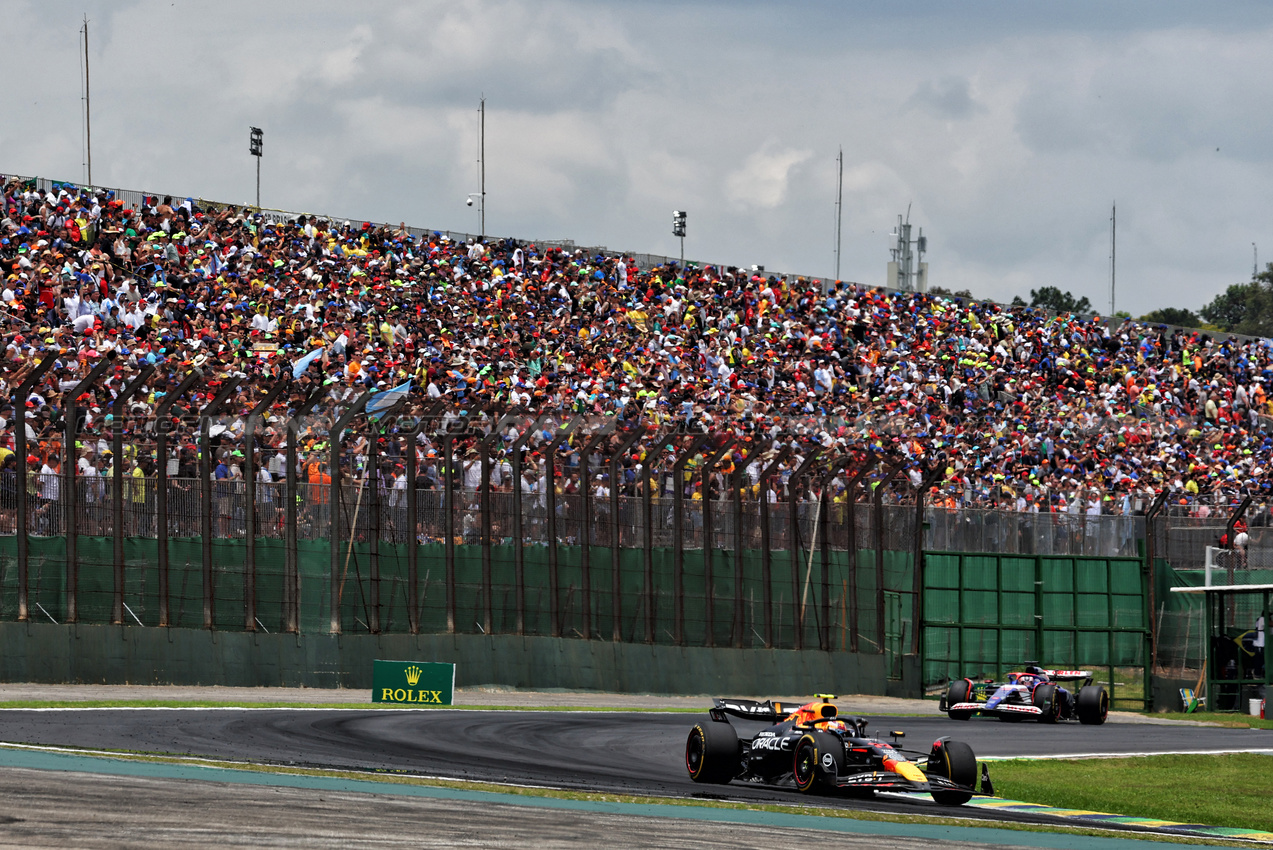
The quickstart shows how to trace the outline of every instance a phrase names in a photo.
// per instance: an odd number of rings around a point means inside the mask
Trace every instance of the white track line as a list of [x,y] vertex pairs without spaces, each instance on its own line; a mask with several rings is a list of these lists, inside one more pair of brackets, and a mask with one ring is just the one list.
[[1105,758],[1131,758],[1167,755],[1222,755],[1236,753],[1243,753],[1273,755],[1273,748],[1227,748],[1211,750],[1170,750],[1135,752],[1109,752],[1068,754],[989,756],[979,756],[977,761],[1036,760],[1098,759]]

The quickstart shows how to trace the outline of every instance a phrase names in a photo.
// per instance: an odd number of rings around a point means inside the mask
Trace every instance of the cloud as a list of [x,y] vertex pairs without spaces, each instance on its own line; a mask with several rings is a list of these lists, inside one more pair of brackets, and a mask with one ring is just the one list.
[[933,117],[945,120],[961,120],[985,111],[985,107],[975,101],[972,95],[970,81],[965,77],[949,76],[936,81],[930,80],[923,81],[903,106],[903,111],[917,110],[927,113]]
[[786,199],[791,170],[812,157],[812,151],[787,149],[777,150],[762,149],[751,154],[741,168],[729,174],[725,181],[725,197],[739,205],[774,209]]
[[[253,198],[256,162],[246,152],[249,125],[265,129],[261,200],[280,208],[470,232],[477,220],[463,198],[477,187],[477,100],[486,95],[487,229],[496,235],[566,239],[643,253],[678,253],[669,220],[672,208],[691,211],[686,255],[704,261],[758,263],[790,273],[833,274],[837,151],[844,148],[843,278],[882,284],[896,216],[913,203],[911,220],[929,235],[933,282],[1003,299],[1051,284],[1102,303],[1108,284],[1108,218],[1111,201],[1119,204],[1119,304],[1139,314],[1159,306],[1197,307],[1250,272],[1250,243],[1273,240],[1273,121],[1266,117],[1273,102],[1273,5],[1243,1],[1224,11],[1176,0],[960,5],[921,0],[903,10],[864,0],[804,0],[783,5],[655,0],[419,0],[175,3],[171,0],[84,0],[92,31],[94,178],[109,185],[240,202]],[[6,9],[8,92],[0,135],[0,171],[68,179],[83,178],[78,69],[80,10],[38,0],[11,0]]]

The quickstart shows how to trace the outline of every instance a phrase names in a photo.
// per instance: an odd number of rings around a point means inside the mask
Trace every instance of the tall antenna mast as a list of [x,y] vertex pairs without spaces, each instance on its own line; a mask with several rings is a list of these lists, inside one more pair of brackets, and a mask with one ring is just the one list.
[[85,14],[83,26],[84,41],[85,105],[87,180],[89,187],[93,186],[91,155],[91,112],[89,76],[88,21]]
[[836,207],[836,235],[835,266],[835,280],[840,281],[841,256],[842,212],[843,161],[843,151],[841,146],[837,157],[838,169],[838,181]]
[[1253,252],[1253,281],[1258,275],[1258,249],[1256,243],[1252,242]]
[[480,180],[480,236],[483,244],[485,240],[485,164],[484,160],[485,124],[485,100],[483,94],[480,101],[480,129],[479,152]]
[[1116,202],[1112,204],[1111,215],[1111,247],[1110,260],[1111,264],[1110,271],[1110,316],[1112,317],[1115,313],[1116,281]]

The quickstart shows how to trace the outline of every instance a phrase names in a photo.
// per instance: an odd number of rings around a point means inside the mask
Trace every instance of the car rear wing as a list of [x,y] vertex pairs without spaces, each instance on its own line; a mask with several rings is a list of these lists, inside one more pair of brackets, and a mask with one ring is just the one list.
[[791,704],[784,704],[770,700],[762,702],[752,700],[732,698],[714,698],[711,713],[714,719],[725,720],[727,715],[754,721],[777,723],[789,716],[798,706]]
[[1078,680],[1091,679],[1093,675],[1092,671],[1072,670],[1045,670],[1043,671],[1051,680]]

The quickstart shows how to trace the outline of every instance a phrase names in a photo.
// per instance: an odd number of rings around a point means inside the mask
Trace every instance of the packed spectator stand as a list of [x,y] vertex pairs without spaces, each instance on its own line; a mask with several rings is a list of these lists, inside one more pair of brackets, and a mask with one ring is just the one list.
[[[647,465],[661,469],[648,486],[694,500],[723,498],[734,479],[748,501],[787,502],[787,480],[814,452],[846,462],[826,483],[836,503],[879,485],[890,503],[914,503],[918,491],[939,510],[1135,517],[1164,491],[1175,515],[1222,517],[1242,496],[1267,494],[1273,440],[1263,418],[1273,411],[1268,343],[975,301],[705,265],[640,267],[634,259],[506,239],[453,241],[443,234],[300,215],[279,222],[250,209],[153,196],[131,206],[107,191],[6,180],[0,224],[5,356],[0,526],[10,534],[22,467],[34,502],[32,534],[60,533],[56,503],[70,463],[88,506],[98,503],[122,472],[130,500],[149,505],[159,470],[194,493],[204,463],[218,498],[242,498],[245,474],[255,483],[255,501],[281,513],[289,431],[296,436],[296,476],[312,489],[301,510],[321,535],[323,490],[336,477],[356,487],[372,481],[386,505],[400,504],[406,490],[440,489],[449,450],[463,493],[475,491],[480,454],[492,458],[491,489],[522,492],[541,502],[552,495],[642,496]],[[380,442],[360,432],[332,447],[331,428],[356,399],[387,414]],[[702,433],[730,438],[702,488],[693,473],[710,458],[710,442],[674,477],[669,464]],[[443,424],[467,423],[446,447],[438,429],[414,428],[427,409]],[[113,518],[102,510],[81,517],[80,533],[111,533]],[[23,399],[14,394],[50,354],[57,357]],[[250,444],[246,415],[266,403]],[[140,508],[129,533],[153,534]],[[13,454],[24,413],[26,460]],[[229,512],[217,535],[244,532]],[[569,436],[559,429],[574,416],[589,424]],[[859,481],[850,474],[869,460],[878,463]],[[508,456],[515,450],[522,474],[516,483]],[[440,529],[417,527],[415,535],[436,540]],[[1252,525],[1267,524],[1266,508],[1249,515]],[[221,418],[201,416],[216,399]],[[587,443],[595,462],[579,459]]]

